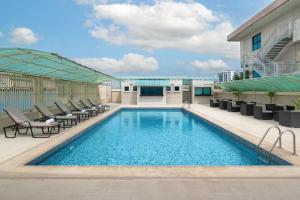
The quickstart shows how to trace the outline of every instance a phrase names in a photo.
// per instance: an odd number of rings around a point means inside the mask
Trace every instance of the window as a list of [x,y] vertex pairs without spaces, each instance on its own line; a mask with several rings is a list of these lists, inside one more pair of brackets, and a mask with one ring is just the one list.
[[129,86],[125,86],[124,89],[125,92],[129,92]]
[[252,37],[252,51],[257,51],[255,50],[261,49],[261,33],[258,34]]
[[212,96],[211,91],[211,87],[196,87],[195,90],[195,96]]
[[171,87],[169,86],[167,86],[166,89],[167,92],[171,92]]
[[137,86],[133,86],[133,92],[137,92]]
[[163,91],[163,87],[141,87],[141,91],[140,96],[164,96]]
[[174,89],[175,92],[179,92],[180,91],[180,87],[179,86],[175,86]]

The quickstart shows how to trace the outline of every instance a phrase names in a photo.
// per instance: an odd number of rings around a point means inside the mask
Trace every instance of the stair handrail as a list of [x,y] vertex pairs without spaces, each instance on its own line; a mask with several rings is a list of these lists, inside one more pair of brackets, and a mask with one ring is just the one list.
[[288,23],[284,23],[280,24],[273,29],[270,34],[270,39],[265,41],[262,46],[262,47],[259,52],[259,54],[263,57],[265,57],[266,53],[279,41],[286,37],[290,37],[290,39],[293,35],[293,23],[295,22],[289,21]]

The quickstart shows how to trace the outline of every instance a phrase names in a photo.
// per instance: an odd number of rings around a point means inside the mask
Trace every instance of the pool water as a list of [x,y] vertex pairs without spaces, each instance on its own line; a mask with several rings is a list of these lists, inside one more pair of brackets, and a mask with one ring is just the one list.
[[116,166],[230,166],[253,165],[280,165],[283,163],[269,163],[264,161],[264,159],[258,159],[257,153],[246,145],[233,137],[224,130],[219,128],[188,112],[181,109],[122,109],[104,121],[89,130],[76,139],[47,156],[43,156],[36,161],[33,165],[60,165],[71,166],[84,165],[88,166],[93,165]]

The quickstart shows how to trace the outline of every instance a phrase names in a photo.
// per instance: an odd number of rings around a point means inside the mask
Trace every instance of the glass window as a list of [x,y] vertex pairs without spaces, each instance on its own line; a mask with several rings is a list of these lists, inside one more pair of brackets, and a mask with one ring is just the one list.
[[146,87],[141,87],[141,91],[140,96],[164,96],[163,91],[163,87],[150,87],[144,86]]
[[211,87],[196,87],[195,90],[195,96],[212,96],[211,91]]
[[167,86],[166,89],[167,92],[171,92],[171,87],[169,86]]
[[175,92],[179,92],[180,91],[180,87],[179,86],[175,86],[174,89]]
[[257,51],[255,50],[261,49],[261,33],[258,34],[252,37],[252,51]]
[[137,86],[133,86],[133,91],[136,92],[137,90]]
[[125,92],[129,92],[129,86],[125,86],[124,89]]

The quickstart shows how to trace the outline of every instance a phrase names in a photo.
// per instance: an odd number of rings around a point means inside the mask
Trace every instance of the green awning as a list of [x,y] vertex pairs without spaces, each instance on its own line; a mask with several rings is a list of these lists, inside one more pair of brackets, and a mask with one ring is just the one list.
[[233,81],[225,83],[220,84],[220,87],[226,91],[239,91],[243,92],[250,91],[264,91],[285,92],[300,92],[300,73],[296,73],[292,74],[289,74],[277,76],[269,77],[258,78],[243,80]]
[[82,65],[71,60],[54,53],[45,52],[36,50],[25,49],[15,48],[2,48],[0,51],[0,71],[8,72],[12,72],[24,74],[41,77],[45,77],[59,79],[64,80],[81,82],[85,82],[93,84],[99,84],[105,81],[109,81],[116,78],[109,75],[103,73]]
[[134,83],[132,83],[136,86],[171,86],[171,84],[170,80],[134,80]]

